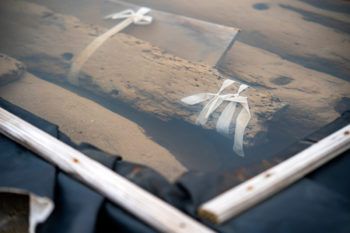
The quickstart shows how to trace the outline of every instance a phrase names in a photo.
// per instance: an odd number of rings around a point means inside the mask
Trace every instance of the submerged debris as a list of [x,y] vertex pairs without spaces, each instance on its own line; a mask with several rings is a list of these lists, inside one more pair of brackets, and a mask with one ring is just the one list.
[[25,66],[20,62],[15,59],[8,56],[4,54],[0,53],[0,86],[5,85],[9,83],[17,80],[21,78],[23,75],[25,71]]

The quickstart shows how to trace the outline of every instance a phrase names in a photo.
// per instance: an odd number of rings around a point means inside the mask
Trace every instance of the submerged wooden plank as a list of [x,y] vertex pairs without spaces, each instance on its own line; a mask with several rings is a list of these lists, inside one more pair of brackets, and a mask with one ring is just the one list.
[[[219,75],[216,70],[206,65],[190,62],[166,53],[158,48],[138,39],[122,34],[118,34],[105,43],[91,58],[83,68],[84,75],[80,76],[79,87],[120,100],[139,110],[150,113],[162,119],[179,118],[194,124],[201,108],[195,108],[186,106],[180,102],[181,98],[193,94],[203,92],[217,92],[224,78]],[[46,8],[38,5],[21,2],[2,1],[1,13],[4,20],[0,21],[1,28],[7,36],[1,39],[1,49],[25,62],[29,70],[40,77],[65,83],[67,73],[70,66],[70,59],[77,54],[99,34],[106,29],[81,23],[78,19],[54,13]],[[249,88],[243,95],[247,96],[251,108],[252,118],[246,131],[246,145],[251,145],[260,141],[262,137],[257,138],[256,135],[266,132],[266,122],[273,118],[274,114],[286,105],[268,92],[253,88]],[[215,119],[211,119],[206,128],[215,128]],[[16,28],[15,33],[11,28]]]
[[253,206],[283,189],[334,158],[350,148],[350,125],[348,125],[323,139],[294,156],[276,166],[229,190],[209,201],[201,205],[199,209],[199,213],[203,218],[207,218],[218,224],[223,222],[231,218]]
[[162,232],[171,232],[175,233],[186,232],[215,232],[187,216],[172,206],[161,200],[109,169],[78,151],[39,129],[12,114],[0,107],[0,132],[30,150],[34,152],[46,160],[54,164],[67,173],[101,193],[113,202],[124,208],[154,228]]

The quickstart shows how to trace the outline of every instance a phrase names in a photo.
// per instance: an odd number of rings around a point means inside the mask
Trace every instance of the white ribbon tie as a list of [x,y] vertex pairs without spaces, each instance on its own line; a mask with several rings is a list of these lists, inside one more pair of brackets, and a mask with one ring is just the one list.
[[151,11],[151,9],[143,7],[136,11],[136,12],[130,9],[125,10],[121,12],[116,13],[106,16],[105,19],[125,19],[115,26],[93,40],[73,61],[68,75],[68,79],[70,83],[74,84],[78,84],[77,76],[81,68],[86,62],[93,53],[107,40],[114,35],[127,27],[133,23],[139,25],[149,25],[152,21],[152,16],[145,15]]
[[124,19],[131,18],[134,24],[141,25],[146,25],[152,23],[153,18],[151,16],[145,15],[151,11],[151,9],[144,7],[143,7],[136,11],[129,9],[116,13],[108,15],[103,18],[108,19]]
[[236,82],[232,80],[226,79],[217,93],[201,93],[189,96],[180,100],[189,105],[193,105],[208,101],[206,105],[204,106],[197,119],[196,123],[201,125],[205,125],[209,118],[212,113],[224,102],[228,102],[228,103],[220,115],[217,121],[216,126],[216,130],[221,133],[228,135],[230,130],[230,126],[232,122],[232,119],[236,111],[237,104],[241,104],[242,108],[238,115],[236,119],[234,141],[233,150],[239,155],[244,157],[243,142],[244,136],[244,132],[248,124],[251,117],[247,97],[240,96],[241,92],[242,92],[249,87],[244,84],[240,85],[237,93],[233,94],[222,94],[223,91],[230,86]]

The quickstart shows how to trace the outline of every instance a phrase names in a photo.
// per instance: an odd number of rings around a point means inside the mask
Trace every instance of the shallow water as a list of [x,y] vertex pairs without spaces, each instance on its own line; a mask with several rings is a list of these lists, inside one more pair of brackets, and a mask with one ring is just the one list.
[[[243,158],[235,154],[232,150],[232,139],[221,135],[212,130],[204,129],[202,127],[190,124],[179,119],[171,119],[164,121],[152,115],[139,111],[120,101],[110,98],[102,93],[99,95],[73,86],[66,82],[59,82],[48,73],[43,73],[34,69],[28,70],[38,77],[61,86],[79,95],[89,99],[116,113],[129,119],[141,126],[149,137],[156,142],[170,151],[184,166],[190,170],[199,171],[217,171],[235,168],[255,163],[259,163],[263,160],[269,160],[270,157],[295,140],[292,136],[282,132],[275,126],[283,122],[289,124],[284,118],[284,112],[280,116],[276,116],[276,122],[271,122],[269,133],[265,135],[267,143],[250,149],[246,151],[247,156]],[[25,58],[21,61],[35,61],[36,58]]]
[[[35,69],[29,71],[42,79],[52,82],[93,101],[110,110],[136,123],[145,130],[148,137],[171,152],[181,164],[190,170],[205,171],[220,171],[228,169],[251,166],[255,164],[261,165],[266,160],[272,164],[277,162],[273,156],[284,148],[326,123],[325,121],[316,122],[312,125],[307,124],[303,119],[298,119],[298,114],[294,114],[295,108],[289,108],[276,114],[274,119],[265,126],[269,129],[267,135],[257,135],[265,138],[265,143],[254,146],[246,151],[246,157],[242,158],[234,154],[232,150],[232,139],[222,136],[214,131],[195,126],[178,119],[161,120],[153,115],[138,111],[124,103],[113,100],[103,95],[94,94],[88,91],[76,88],[64,82],[58,82],[51,78],[49,73],[42,73]],[[242,31],[239,41],[273,53],[287,60],[307,68],[331,75],[336,79],[341,79],[349,81],[347,73],[348,65],[335,61],[330,58],[317,57],[317,55],[294,54],[282,46],[271,43],[268,38],[259,32],[248,29]],[[68,15],[73,15],[87,23],[107,27],[111,27],[113,23],[102,20],[107,10],[103,1],[84,0],[74,1],[60,1],[50,0],[44,1],[31,1],[40,3],[57,12]],[[233,26],[245,26],[244,22],[240,25],[239,20],[227,18],[225,22],[221,17],[214,19],[205,12],[201,13],[183,9],[182,3],[155,1],[147,1],[151,7],[169,11],[174,13],[178,12],[190,17],[196,17],[217,23]],[[307,20],[325,24],[327,27],[337,25],[342,33],[348,33],[348,24],[338,20],[323,21],[297,10],[304,17],[308,16]],[[253,2],[248,6],[258,12],[268,12],[271,8],[277,6],[268,3],[258,2]],[[281,75],[271,80],[275,84],[281,86],[287,86],[295,80],[291,77]],[[338,103],[344,109],[348,108],[348,97],[343,97]],[[26,62],[33,62],[34,57],[20,58],[20,60]],[[282,5],[286,9],[294,11],[298,8]],[[66,53],[63,59],[70,60],[72,55]],[[224,60],[221,66],[230,66]],[[259,88],[264,86],[259,84],[253,85]],[[133,3],[144,3],[144,1],[135,1]],[[229,52],[234,53],[234,46]],[[224,17],[230,14],[223,12]],[[232,25],[232,22],[237,22],[237,25]]]

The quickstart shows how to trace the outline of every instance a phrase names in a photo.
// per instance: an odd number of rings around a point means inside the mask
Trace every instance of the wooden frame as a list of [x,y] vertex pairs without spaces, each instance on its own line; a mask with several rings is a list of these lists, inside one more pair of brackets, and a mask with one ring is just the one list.
[[350,148],[350,124],[341,129],[302,151],[296,155],[273,167],[263,172],[249,180],[229,190],[209,201],[201,205],[198,212],[201,217],[206,218],[218,224],[219,224],[237,215],[260,202],[269,197],[298,180],[343,152]]

